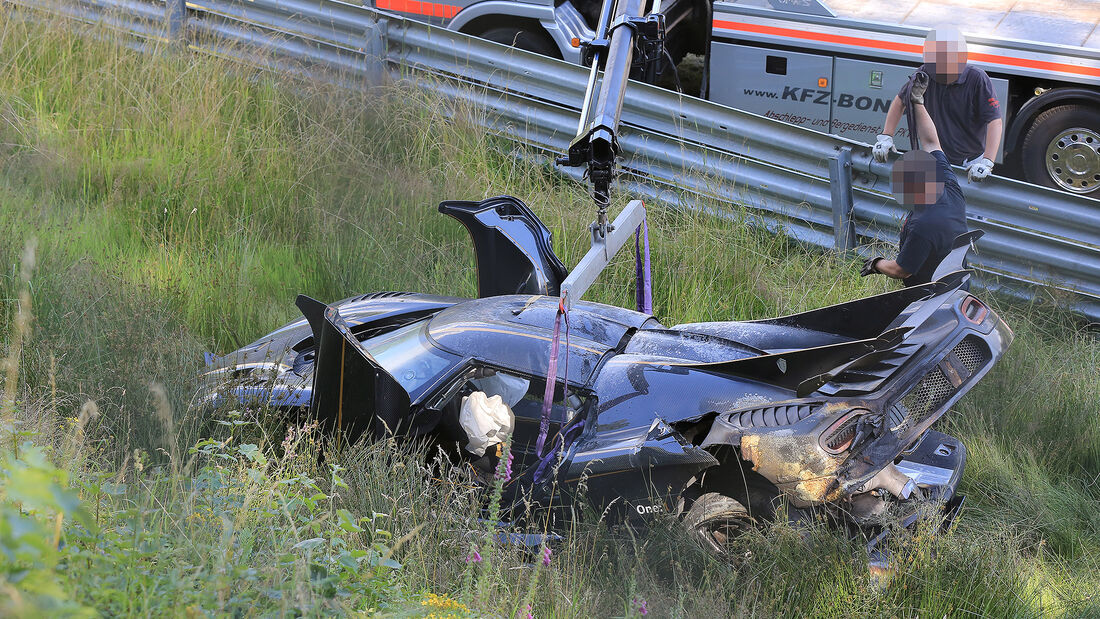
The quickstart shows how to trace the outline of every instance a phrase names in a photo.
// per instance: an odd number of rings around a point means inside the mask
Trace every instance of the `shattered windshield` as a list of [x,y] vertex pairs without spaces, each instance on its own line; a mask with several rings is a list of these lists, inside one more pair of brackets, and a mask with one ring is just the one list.
[[410,399],[414,401],[441,376],[458,362],[459,358],[433,347],[427,338],[425,332],[427,320],[421,320],[367,340],[361,344],[382,367],[408,392]]

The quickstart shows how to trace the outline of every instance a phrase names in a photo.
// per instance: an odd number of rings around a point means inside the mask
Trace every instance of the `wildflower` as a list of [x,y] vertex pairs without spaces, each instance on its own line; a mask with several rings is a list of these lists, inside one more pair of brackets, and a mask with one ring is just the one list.
[[466,561],[468,563],[479,563],[483,560],[481,556],[478,552],[476,547],[473,547],[470,554],[467,556]]
[[637,613],[643,616],[648,615],[648,607],[647,602],[643,599],[634,598],[632,601],[632,605],[635,609]]
[[552,552],[549,546],[544,546],[543,551],[543,559],[542,561],[544,566],[549,566],[551,562],[551,556]]
[[512,473],[513,453],[509,451],[502,474],[499,469],[495,475],[496,478],[506,482],[510,480]]
[[295,430],[294,426],[289,426],[287,429],[287,433],[282,445],[283,450],[286,458],[290,459],[294,457],[293,449]]
[[427,593],[425,599],[421,601],[421,605],[427,607],[429,614],[425,617],[435,619],[457,619],[462,616],[467,616],[470,611],[466,605],[452,599],[445,595],[439,595],[431,593]]
[[532,608],[531,604],[527,604],[525,610],[524,619],[534,619]]

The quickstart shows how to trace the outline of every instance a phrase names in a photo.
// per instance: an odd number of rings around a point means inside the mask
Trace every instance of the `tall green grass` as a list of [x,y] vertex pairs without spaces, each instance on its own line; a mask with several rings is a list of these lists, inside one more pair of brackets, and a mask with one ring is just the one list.
[[[656,616],[1018,616],[1100,613],[1100,555],[1100,341],[1057,310],[990,300],[1018,334],[1007,356],[945,422],[970,448],[964,487],[970,505],[952,534],[910,539],[897,574],[884,587],[871,584],[858,547],[824,528],[769,527],[743,540],[751,559],[726,566],[702,554],[670,520],[646,532],[610,530],[592,519],[577,523],[544,571],[517,548],[498,551],[492,565],[467,566],[471,532],[481,529],[463,472],[425,466],[422,454],[363,444],[341,456],[343,487],[311,457],[308,441],[289,459],[280,446],[287,428],[259,411],[211,420],[186,413],[203,350],[225,353],[296,317],[293,296],[301,292],[328,301],[367,291],[389,289],[471,296],[477,287],[472,252],[463,227],[435,212],[438,201],[512,194],[524,199],[553,231],[555,251],[570,265],[584,253],[592,207],[584,189],[477,129],[470,110],[453,110],[399,84],[367,95],[296,81],[170,47],[142,55],[54,21],[28,21],[6,11],[0,14],[0,229],[9,231],[0,247],[0,296],[5,326],[16,316],[23,239],[38,239],[38,264],[29,286],[35,309],[31,333],[21,349],[16,404],[20,426],[67,466],[100,530],[67,524],[70,550],[54,570],[78,603],[111,615],[326,614],[372,609],[400,615],[522,615],[529,600],[536,616],[629,616],[645,609]],[[651,209],[655,314],[665,323],[756,318],[795,312],[890,289],[884,278],[859,279],[852,261],[747,227],[736,205],[714,204],[729,217]],[[632,305],[632,259],[624,255],[602,276],[591,297],[618,305]],[[490,594],[475,597],[462,585],[475,568]],[[401,568],[363,564],[384,546]],[[365,552],[343,566],[340,551]],[[467,605],[449,607],[427,592]],[[4,335],[4,354],[12,353],[14,338]]]

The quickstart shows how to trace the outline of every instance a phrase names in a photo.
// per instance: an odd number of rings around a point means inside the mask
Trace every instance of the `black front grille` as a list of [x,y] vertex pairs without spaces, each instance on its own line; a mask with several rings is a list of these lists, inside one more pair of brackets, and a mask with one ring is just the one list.
[[968,371],[971,376],[975,373],[988,362],[990,357],[983,343],[977,338],[970,336],[961,341],[953,350],[953,353]]
[[[896,431],[900,431],[919,423],[938,411],[952,396],[957,389],[938,364],[921,379],[919,383],[888,410],[888,418],[891,428]],[[961,364],[966,371],[965,376],[960,372],[959,379],[964,382],[989,362],[990,356],[987,348],[978,337],[968,336],[958,343],[949,355],[958,360],[954,367]],[[945,363],[952,363],[949,358]]]
[[937,366],[924,377],[917,386],[908,392],[899,403],[906,411],[906,421],[909,426],[920,422],[939,409],[951,396],[955,390],[950,381],[941,369]]

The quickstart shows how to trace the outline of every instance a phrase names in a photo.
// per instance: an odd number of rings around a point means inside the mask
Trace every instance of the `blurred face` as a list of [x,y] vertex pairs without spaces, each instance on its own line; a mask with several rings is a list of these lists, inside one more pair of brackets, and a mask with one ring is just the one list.
[[952,28],[941,28],[931,31],[925,40],[923,56],[924,61],[931,69],[933,73],[933,78],[942,83],[951,83],[958,79],[967,64],[967,51],[965,39],[958,31]]
[[943,193],[944,183],[937,181],[936,161],[932,155],[923,151],[911,151],[895,162],[892,172],[892,187],[895,198],[902,205],[913,207],[922,207],[935,203]]

